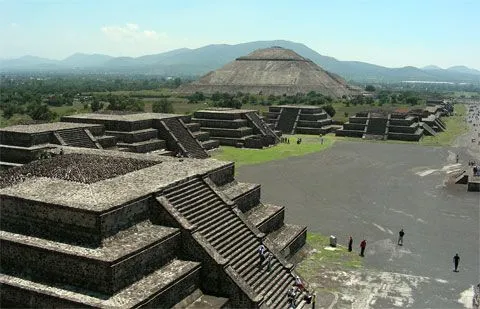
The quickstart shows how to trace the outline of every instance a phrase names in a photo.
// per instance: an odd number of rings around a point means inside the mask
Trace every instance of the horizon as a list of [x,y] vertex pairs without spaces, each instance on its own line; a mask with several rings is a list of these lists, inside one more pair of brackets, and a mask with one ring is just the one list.
[[432,65],[445,69],[454,66],[463,66],[480,70],[480,42],[474,39],[480,26],[480,22],[476,17],[476,12],[480,11],[480,1],[425,1],[420,3],[410,0],[399,3],[385,3],[379,0],[363,2],[345,0],[334,3],[321,3],[301,1],[294,4],[266,1],[259,3],[250,0],[241,2],[201,1],[188,0],[181,3],[159,3],[151,0],[139,1],[103,1],[63,2],[56,0],[41,0],[36,2],[16,1],[0,1],[0,39],[5,43],[0,50],[0,59],[14,59],[29,56],[58,60],[62,60],[74,54],[101,54],[116,57],[136,57],[161,53],[182,48],[195,49],[209,45],[224,44],[233,45],[255,41],[270,41],[266,37],[301,43],[322,55],[332,57],[341,61],[360,61],[391,68],[410,66],[421,68]]

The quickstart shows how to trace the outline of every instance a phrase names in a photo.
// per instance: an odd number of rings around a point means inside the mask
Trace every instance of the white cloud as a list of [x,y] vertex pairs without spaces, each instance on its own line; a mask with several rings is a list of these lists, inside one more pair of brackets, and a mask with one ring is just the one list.
[[14,22],[12,22],[11,24],[10,22],[10,27],[12,28],[16,28],[20,25]]
[[116,41],[126,41],[124,40],[133,41],[143,41],[164,39],[167,38],[166,33],[158,33],[153,30],[141,30],[139,24],[130,23],[126,23],[125,26],[105,26],[101,28],[101,32],[110,39]]

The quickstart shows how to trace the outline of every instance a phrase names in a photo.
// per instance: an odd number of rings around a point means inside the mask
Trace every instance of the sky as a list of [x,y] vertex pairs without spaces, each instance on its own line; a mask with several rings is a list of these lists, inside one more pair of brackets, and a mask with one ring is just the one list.
[[179,48],[197,48],[211,44],[235,44],[261,40],[288,40],[304,44],[321,54],[342,60],[361,61],[391,67],[436,65],[445,68],[455,65],[463,65],[480,70],[480,0],[314,0],[310,1],[252,0],[135,0],[0,0],[0,58],[16,58],[27,55],[31,55],[53,59],[63,59],[77,52],[92,54],[97,53],[115,56],[137,56],[159,53]]

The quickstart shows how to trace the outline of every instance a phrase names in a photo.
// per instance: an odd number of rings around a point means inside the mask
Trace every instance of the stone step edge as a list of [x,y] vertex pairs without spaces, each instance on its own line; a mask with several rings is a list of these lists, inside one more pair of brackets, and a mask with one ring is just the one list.
[[[91,291],[79,290],[78,292],[50,286],[37,282],[0,273],[0,284],[4,290],[8,286],[18,289],[26,290],[38,295],[39,299],[45,296],[55,299],[62,299],[68,301],[71,305],[78,306],[107,307],[115,307],[116,298],[123,297],[131,302],[121,302],[121,306],[127,308],[141,306],[143,302],[147,301],[160,294],[187,278],[201,268],[201,264],[197,262],[177,260],[174,260],[163,267],[139,280],[110,297],[105,300],[105,295],[96,293],[99,297],[93,297]],[[154,282],[164,284],[158,289],[149,295],[144,295],[142,299],[134,299],[131,295],[132,290],[143,283],[148,283],[150,278]],[[178,276],[172,278],[171,276],[161,276],[165,273],[180,269],[178,264],[186,266],[186,269],[182,269],[182,273]],[[148,291],[144,290],[144,294]]]

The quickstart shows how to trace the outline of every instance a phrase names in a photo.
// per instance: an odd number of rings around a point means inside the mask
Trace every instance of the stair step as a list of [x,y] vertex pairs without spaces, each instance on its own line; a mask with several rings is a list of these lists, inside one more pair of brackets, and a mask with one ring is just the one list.
[[[226,244],[220,248],[219,252],[226,257],[230,257],[231,253],[235,252],[238,248],[244,248],[246,249],[245,245],[248,244],[248,240],[253,237],[250,233],[246,232],[238,238],[237,238],[236,242],[230,243],[231,244]],[[246,253],[246,250],[242,252]]]
[[229,236],[217,241],[215,244],[219,249],[222,249],[230,246],[234,244],[240,240],[243,239],[248,230],[247,231],[246,227],[242,227],[233,233],[229,234]]
[[211,241],[211,244],[215,246],[216,245],[222,242],[231,238],[231,237],[235,237],[238,236],[238,233],[244,233],[245,231],[244,225],[242,224],[238,221],[235,221],[229,228],[229,230],[221,234],[221,236]]
[[[267,271],[268,267],[267,262],[266,260],[262,268],[262,272],[255,271],[254,272],[252,268],[246,268],[241,272],[241,276],[248,282],[253,286],[256,282],[261,281],[262,281],[262,277],[264,277],[263,273],[271,274],[274,274],[278,268],[283,268],[283,265],[274,257],[272,258],[271,267],[271,271],[269,272]],[[258,255],[257,253],[257,257],[258,259]]]
[[198,196],[195,191],[190,198],[191,199],[185,199],[180,202],[174,200],[172,204],[173,204],[183,213],[184,210],[188,209],[193,206],[196,205],[204,204],[206,202],[212,202],[216,200],[216,195],[212,194],[212,192],[206,191],[199,195]]
[[[270,298],[271,303],[272,303],[274,308],[279,308],[283,302],[287,303],[288,299],[286,296],[288,290],[293,283],[295,281],[289,280],[287,280],[285,285],[282,285],[280,289],[275,291],[271,297]],[[301,299],[302,299],[304,294],[303,291],[297,295],[296,299],[296,303],[299,303]]]
[[202,232],[202,236],[204,233],[208,233],[220,225],[221,225],[226,222],[225,221],[234,216],[233,212],[230,212],[228,211],[223,213],[218,216],[207,225],[203,226],[197,226],[199,227],[199,231]]
[[259,259],[259,255],[257,251],[258,247],[261,243],[260,240],[253,237],[243,239],[243,243],[236,246],[236,248],[232,248],[233,250],[229,252],[231,257],[231,265],[234,266],[237,271],[240,272],[244,269],[243,268],[249,266],[244,263],[253,258],[255,264]]
[[263,291],[268,291],[269,294],[273,293],[272,290],[275,285],[278,285],[285,280],[287,280],[292,277],[288,272],[283,269],[275,275],[275,277],[270,281],[264,281],[259,284],[256,285],[255,290],[259,293]]
[[229,224],[231,223],[227,221],[225,222],[209,232],[204,235],[207,239],[208,239],[218,233],[228,228],[233,228],[239,225],[240,225],[244,224],[240,221],[236,221],[233,227]]
[[[244,257],[240,254],[246,248],[247,252],[254,251],[255,251],[258,256],[257,250],[260,244],[259,240],[255,238],[250,238],[252,239],[248,239],[246,245],[243,247],[241,247],[234,251],[230,253],[231,259],[230,257],[231,263],[230,263],[236,270],[236,266],[240,264],[238,262]],[[257,255],[257,257],[257,262],[259,259]]]
[[[261,284],[265,282],[265,277],[264,277],[262,272],[253,272],[247,275],[249,276],[243,276],[245,277],[247,282],[251,285],[254,290],[258,289]],[[280,262],[276,261],[276,263],[272,262],[272,267],[270,273],[266,270],[263,271],[271,274],[271,280],[273,280],[282,272],[283,266]]]
[[163,194],[168,198],[172,197],[173,195],[178,196],[185,192],[185,191],[190,190],[194,187],[202,186],[204,184],[198,179],[196,178],[181,184],[180,184],[172,188],[168,189],[165,190]]
[[214,215],[220,213],[225,210],[223,206],[222,208],[222,204],[208,202],[204,204],[209,205],[209,207],[205,210],[201,211],[203,210],[198,211],[202,214],[199,215],[198,212],[197,212],[192,215],[190,215],[186,218],[189,220],[193,223],[198,225],[199,222],[203,222],[207,219],[209,219]]
[[253,267],[258,267],[260,259],[259,258],[259,254],[256,249],[250,249],[249,251],[245,250],[244,249],[245,253],[242,258],[235,262],[235,268],[239,273],[243,273],[247,272]]
[[198,227],[209,226],[213,222],[222,221],[226,219],[224,218],[229,218],[231,213],[232,212],[225,208],[221,209],[217,214],[216,212],[216,216],[211,216],[205,217],[201,220],[195,221],[195,225],[197,225]]
[[188,218],[188,219],[193,218],[212,208],[213,207],[217,207],[217,208],[222,206],[223,202],[217,199],[212,202],[213,201],[208,201],[198,204],[200,203],[192,203],[191,208],[185,208],[181,211],[184,216]]
[[265,297],[267,305],[272,306],[272,308],[276,308],[275,306],[277,302],[281,301],[281,298],[287,299],[286,292],[288,290],[289,286],[293,285],[294,281],[288,273],[287,275],[284,279],[280,281],[268,292],[266,297]]

